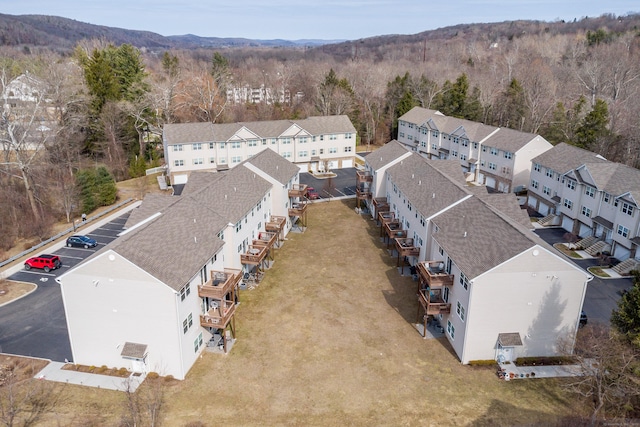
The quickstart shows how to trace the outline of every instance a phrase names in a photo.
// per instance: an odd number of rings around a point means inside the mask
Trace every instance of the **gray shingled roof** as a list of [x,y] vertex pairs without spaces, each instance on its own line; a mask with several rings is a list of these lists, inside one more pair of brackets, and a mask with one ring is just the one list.
[[210,183],[199,182],[200,188],[193,187],[189,194],[181,196],[190,198],[225,219],[226,223],[235,223],[239,220],[259,202],[271,187],[272,184],[241,164],[226,172],[211,173],[211,179]]
[[[436,162],[445,162],[445,160],[428,160],[413,152],[412,155],[389,168],[387,173],[395,184],[412,204],[413,208],[426,218],[433,215],[468,195],[461,185],[457,185],[447,176],[442,174],[438,168],[442,166]],[[459,175],[463,174],[458,163]]]
[[484,193],[475,193],[479,198],[499,212],[505,215],[524,227],[529,229],[533,228],[531,221],[526,209],[522,209],[518,202],[517,197],[512,193],[489,193],[485,191]]
[[300,168],[278,154],[270,148],[266,148],[266,149],[244,161],[263,171],[283,185],[287,184],[290,180],[300,172]]
[[396,140],[391,140],[380,148],[374,151],[366,156],[366,161],[373,171],[376,171],[392,162],[408,152],[408,150],[400,143]]
[[471,197],[434,218],[433,222],[438,228],[433,237],[467,277],[473,278],[510,259],[535,245],[539,241],[532,232],[524,232],[491,209],[477,197]]
[[239,131],[244,128],[255,134],[257,138],[275,138],[280,136],[291,127],[296,125],[303,129],[302,133],[307,133],[313,135],[340,133],[356,133],[356,130],[347,115],[340,115],[336,116],[319,116],[298,120],[283,120],[243,122],[223,124],[201,123],[166,124],[163,129],[163,137],[168,145],[174,144],[200,142],[227,142]]
[[629,192],[636,201],[640,201],[640,170],[622,164],[611,162],[599,162],[586,165],[586,169],[593,178],[598,189],[603,190],[610,194],[618,196]]
[[407,122],[417,124],[421,126],[426,123],[429,119],[437,117],[445,117],[443,114],[436,110],[427,109],[422,107],[414,107],[409,111],[398,118],[398,120],[406,121]]
[[538,156],[532,159],[532,162],[539,164],[562,174],[566,173],[584,164],[605,163],[608,161],[595,153],[564,143],[560,143]]
[[498,148],[498,149],[514,153],[521,149],[538,136],[534,134],[522,132],[507,128],[500,128],[497,132],[490,136],[483,144],[492,147]]
[[116,252],[142,269],[177,291],[181,289],[202,267],[210,258],[222,248],[224,242],[217,237],[217,233],[227,225],[228,221],[196,199],[181,197],[179,201],[164,210],[159,217],[123,235],[106,247]]
[[200,123],[165,124],[163,128],[163,138],[167,143],[168,145],[180,143],[209,142],[213,142],[215,141],[214,137],[213,124],[206,122]]
[[121,352],[121,356],[131,358],[140,359],[144,358],[146,353],[147,345],[143,344],[129,342],[125,342]]
[[127,229],[151,216],[156,213],[163,210],[172,204],[177,202],[178,198],[172,196],[167,193],[149,193],[144,198],[142,203],[137,208],[133,209],[123,228]]

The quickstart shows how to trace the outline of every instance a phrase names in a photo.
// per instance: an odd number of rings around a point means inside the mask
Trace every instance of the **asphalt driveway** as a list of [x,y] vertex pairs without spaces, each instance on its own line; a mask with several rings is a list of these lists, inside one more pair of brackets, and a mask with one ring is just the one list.
[[91,231],[84,231],[85,234],[95,239],[98,243],[98,247],[90,249],[65,247],[63,242],[57,245],[58,249],[47,251],[61,256],[62,268],[47,273],[34,269],[26,272],[23,268],[9,276],[8,280],[28,282],[36,284],[37,288],[34,292],[16,301],[0,307],[0,352],[11,354],[44,358],[60,362],[72,360],[72,356],[63,303],[60,288],[55,278],[63,274],[102,247],[114,240],[122,229],[130,213],[126,212]]
[[[593,280],[588,284],[583,309],[587,315],[590,322],[599,322],[609,325],[612,311],[617,308],[617,305],[620,298],[620,291],[633,287],[633,282],[631,278],[610,278],[604,279],[594,276]],[[565,242],[563,237],[566,231],[560,228],[544,228],[535,231],[542,239],[551,244]],[[579,260],[566,258],[585,270],[589,267],[598,265],[597,259],[583,259]]]
[[319,179],[306,172],[300,173],[300,183],[313,187],[318,193],[320,197],[324,199],[334,197],[354,196],[356,193],[356,168],[345,168],[332,170],[336,175],[336,177]]

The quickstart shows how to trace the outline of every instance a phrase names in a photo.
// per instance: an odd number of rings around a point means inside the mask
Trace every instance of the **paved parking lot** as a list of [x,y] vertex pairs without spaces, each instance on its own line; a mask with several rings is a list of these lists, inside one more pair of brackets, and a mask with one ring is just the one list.
[[24,297],[0,308],[0,352],[44,358],[62,362],[66,359],[72,360],[72,356],[62,298],[59,286],[55,279],[115,239],[122,230],[129,214],[127,212],[90,231],[89,228],[83,232],[98,242],[98,247],[90,249],[65,247],[62,241],[55,249],[46,251],[61,256],[62,267],[48,273],[35,269],[28,271],[21,269],[7,278],[11,280],[34,283],[38,287],[35,291]]
[[[633,282],[631,278],[604,279],[595,277],[588,285],[583,308],[590,322],[599,322],[609,325],[612,310],[616,309],[620,296],[622,290],[629,289],[633,286]],[[566,231],[560,228],[537,229],[536,232],[542,239],[551,244],[565,242],[563,237]],[[597,259],[584,259],[580,260],[572,259],[573,262],[585,270],[589,267],[598,265]]]
[[344,169],[336,169],[332,171],[336,174],[336,177],[319,179],[306,172],[300,173],[300,183],[313,187],[318,193],[320,197],[324,199],[334,197],[354,196],[356,193],[356,168],[346,168]]

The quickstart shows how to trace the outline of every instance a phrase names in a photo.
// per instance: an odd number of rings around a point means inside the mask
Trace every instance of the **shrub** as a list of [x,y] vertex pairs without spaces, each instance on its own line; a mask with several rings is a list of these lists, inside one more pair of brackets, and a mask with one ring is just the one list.
[[496,360],[490,359],[488,360],[475,360],[469,361],[469,365],[472,366],[493,366],[497,364]]
[[146,376],[147,379],[157,379],[159,378],[159,374],[155,372],[149,372]]

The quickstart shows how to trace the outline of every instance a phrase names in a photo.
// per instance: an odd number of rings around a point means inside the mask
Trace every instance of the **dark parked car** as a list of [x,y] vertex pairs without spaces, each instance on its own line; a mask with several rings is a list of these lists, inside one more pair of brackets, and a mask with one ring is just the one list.
[[83,235],[75,235],[68,238],[66,242],[66,247],[75,247],[92,248],[97,246],[97,242],[93,239]]
[[588,320],[586,313],[583,311],[581,311],[581,313],[579,321],[579,327],[583,327],[587,324]]
[[42,255],[35,257],[30,258],[25,261],[24,266],[25,270],[30,270],[33,268],[43,269],[46,272],[48,272],[55,269],[60,268],[62,264],[60,259],[57,255],[43,254]]

